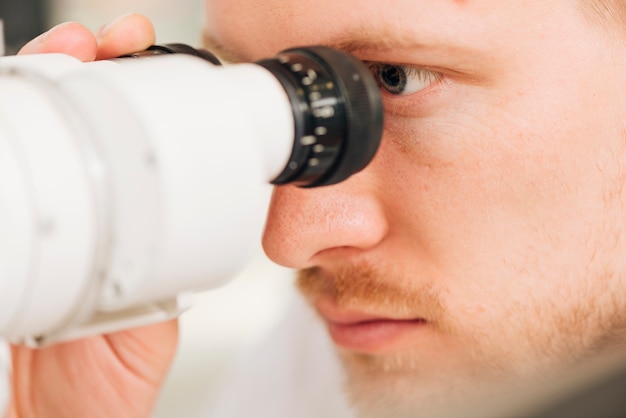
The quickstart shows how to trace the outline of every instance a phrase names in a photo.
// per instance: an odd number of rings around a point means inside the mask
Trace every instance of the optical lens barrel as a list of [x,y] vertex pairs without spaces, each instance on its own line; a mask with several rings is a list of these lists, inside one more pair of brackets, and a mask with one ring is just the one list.
[[[378,86],[369,69],[354,56],[338,50],[321,46],[287,49],[274,58],[261,60],[256,63],[271,72],[282,85],[290,100],[294,119],[294,140],[290,159],[280,174],[270,182],[276,185],[293,184],[303,187],[315,187],[338,183],[365,168],[373,158],[380,144],[383,130],[383,107]],[[127,56],[132,57],[178,53],[190,54],[204,59],[215,65],[221,65],[220,60],[208,51],[194,48],[184,44],[153,45],[145,51]]]

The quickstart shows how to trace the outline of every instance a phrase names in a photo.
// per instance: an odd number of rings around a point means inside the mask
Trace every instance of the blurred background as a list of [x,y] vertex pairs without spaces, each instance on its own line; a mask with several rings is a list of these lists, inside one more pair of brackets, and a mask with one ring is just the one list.
[[[291,272],[276,266],[265,258],[259,246],[256,257],[244,267],[242,273],[223,288],[197,295],[195,306],[181,317],[181,341],[176,359],[154,414],[154,418],[169,418],[182,415],[186,418],[200,418],[213,400],[215,394],[237,363],[238,355],[252,347],[268,333],[284,312],[293,294]],[[131,12],[142,12],[154,22],[158,43],[181,42],[200,47],[200,29],[202,25],[202,0],[87,0],[0,0],[0,17],[4,22],[7,53],[13,54],[26,42],[56,24],[72,20],[81,22],[94,31],[119,15]]]
[[78,21],[95,31],[102,25],[122,14],[133,12],[140,12],[150,17],[156,26],[158,42],[185,42],[198,47],[203,14],[202,7],[202,0],[180,0],[176,2],[164,0],[109,0],[105,1],[91,0],[0,0],[0,16],[4,21],[7,49],[8,53],[14,53],[26,42],[55,24],[71,20]]

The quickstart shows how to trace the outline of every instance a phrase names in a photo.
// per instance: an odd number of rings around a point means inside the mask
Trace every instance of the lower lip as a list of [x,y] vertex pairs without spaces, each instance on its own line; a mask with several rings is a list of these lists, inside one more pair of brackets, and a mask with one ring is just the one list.
[[368,353],[373,353],[383,351],[392,348],[403,340],[408,334],[413,333],[417,330],[423,328],[427,323],[423,320],[415,319],[417,320],[376,320],[345,324],[327,321],[329,332],[334,342],[341,347],[353,351]]

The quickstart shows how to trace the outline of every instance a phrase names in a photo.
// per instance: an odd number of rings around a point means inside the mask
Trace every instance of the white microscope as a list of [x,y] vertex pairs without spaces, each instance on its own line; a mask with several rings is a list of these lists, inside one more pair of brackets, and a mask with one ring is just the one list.
[[377,85],[366,66],[348,54],[318,46],[286,50],[274,58],[247,64],[222,65],[209,52],[174,43],[115,60],[85,63],[61,54],[0,57],[0,332],[0,336],[32,347],[173,318],[190,306],[193,291],[211,289],[229,280],[246,264],[260,238],[268,206],[267,183],[319,187],[339,182],[364,168],[374,156],[382,136],[383,112]]

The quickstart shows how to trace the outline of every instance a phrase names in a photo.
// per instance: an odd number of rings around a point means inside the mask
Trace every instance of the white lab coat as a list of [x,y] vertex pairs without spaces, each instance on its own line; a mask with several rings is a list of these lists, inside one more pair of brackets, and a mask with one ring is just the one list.
[[327,333],[320,321],[300,297],[291,303],[285,317],[266,339],[248,351],[227,383],[222,388],[216,402],[207,413],[207,418],[349,418],[354,417],[343,396],[341,386],[341,370]]

